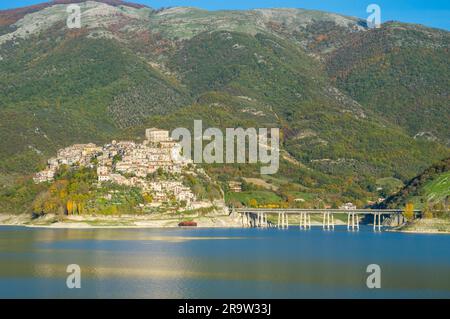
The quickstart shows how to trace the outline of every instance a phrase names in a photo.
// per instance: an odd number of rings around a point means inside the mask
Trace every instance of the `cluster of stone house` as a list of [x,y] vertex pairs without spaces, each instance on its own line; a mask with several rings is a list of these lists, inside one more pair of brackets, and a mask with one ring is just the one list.
[[99,183],[110,182],[121,185],[141,188],[144,192],[152,194],[154,201],[167,201],[171,198],[189,203],[195,200],[195,196],[188,187],[183,186],[180,181],[149,181],[146,177],[160,169],[172,173],[181,173],[183,168],[192,162],[179,156],[180,145],[169,137],[169,131],[152,128],[146,130],[146,140],[141,144],[130,141],[113,141],[100,147],[93,144],[78,144],[59,150],[56,157],[48,160],[47,168],[35,175],[34,180],[37,183],[52,181],[60,165],[96,167]]
[[87,144],[76,144],[57,151],[57,156],[49,159],[47,163],[47,167],[42,171],[37,173],[33,179],[36,183],[40,183],[53,180],[56,172],[61,165],[76,166],[80,166],[93,167],[92,158],[102,151],[102,147],[99,147],[92,143]]
[[138,144],[128,152],[125,152],[121,161],[117,162],[115,166],[116,171],[123,173],[127,173],[142,177],[145,177],[160,168],[170,172],[179,173],[181,172],[181,165],[173,161],[171,155],[172,147],[167,147],[166,145],[157,147],[152,147],[142,144]]

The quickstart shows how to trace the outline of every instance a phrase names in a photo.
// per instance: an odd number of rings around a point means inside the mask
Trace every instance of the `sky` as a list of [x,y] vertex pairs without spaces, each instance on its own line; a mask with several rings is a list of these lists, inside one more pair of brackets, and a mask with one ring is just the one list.
[[[450,0],[127,0],[132,2],[145,4],[153,8],[157,8],[173,6],[188,6],[212,10],[222,10],[264,8],[296,8],[313,9],[336,13],[363,18],[367,17],[366,9],[369,4],[376,4],[380,6],[381,10],[381,18],[382,22],[393,20],[406,22],[423,24],[429,26],[450,30]],[[4,9],[15,8],[45,2],[44,0],[0,0],[0,9]]]

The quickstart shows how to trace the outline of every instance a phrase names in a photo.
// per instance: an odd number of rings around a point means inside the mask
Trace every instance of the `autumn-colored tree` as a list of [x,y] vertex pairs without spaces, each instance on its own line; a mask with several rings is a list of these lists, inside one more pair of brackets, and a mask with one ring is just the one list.
[[249,204],[250,207],[257,207],[258,204],[256,199],[250,199]]
[[287,203],[290,205],[292,205],[292,202],[293,204],[295,198],[291,195],[287,195],[286,198]]
[[46,213],[56,213],[60,210],[57,209],[60,207],[57,202],[52,198],[48,199],[44,204],[43,207],[43,211]]
[[67,215],[69,215],[73,214],[74,204],[75,203],[71,200],[68,200],[66,206],[67,211]]
[[153,196],[151,194],[145,193],[143,196],[144,202],[147,203],[152,203],[153,201]]
[[406,205],[403,213],[405,218],[408,220],[412,220],[414,217],[414,205],[411,203],[407,203]]
[[289,206],[290,205],[286,202],[284,202],[280,204],[281,208],[288,208]]

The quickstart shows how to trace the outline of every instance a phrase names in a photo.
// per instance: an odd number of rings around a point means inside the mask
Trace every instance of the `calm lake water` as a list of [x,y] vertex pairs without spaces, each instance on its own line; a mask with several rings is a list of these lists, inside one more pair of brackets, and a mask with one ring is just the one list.
[[[324,231],[320,228],[300,232],[296,226],[288,230],[264,229],[91,229],[85,230],[63,229],[32,229],[20,227],[0,227],[0,298],[121,298],[358,298],[441,297],[450,298],[450,235],[420,235],[383,232],[375,234],[370,227],[364,227],[358,232],[347,232],[345,227],[337,227],[335,231]],[[81,268],[81,289],[68,289],[66,285],[66,267],[70,264],[78,264]],[[381,289],[368,289],[366,285],[366,267],[370,264],[378,264],[381,268]]]

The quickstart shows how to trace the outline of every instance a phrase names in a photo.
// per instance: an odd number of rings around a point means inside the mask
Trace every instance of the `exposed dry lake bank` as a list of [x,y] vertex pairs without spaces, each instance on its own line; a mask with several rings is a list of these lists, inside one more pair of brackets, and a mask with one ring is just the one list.
[[[0,226],[20,226],[40,228],[71,229],[102,228],[177,228],[182,220],[179,216],[172,214],[134,215],[110,216],[66,216],[62,219],[52,215],[47,215],[39,218],[33,219],[27,214],[14,215],[0,214]],[[450,234],[450,219],[443,219],[434,218],[432,219],[420,219],[403,226],[388,229],[388,231],[410,233],[435,234]],[[241,219],[237,216],[222,214],[209,214],[201,216],[190,216],[190,219],[195,220],[198,228],[242,228]],[[321,226],[320,222],[314,221],[311,226],[317,227]],[[336,225],[345,225],[342,221],[336,219]],[[299,226],[294,222],[290,226]]]

